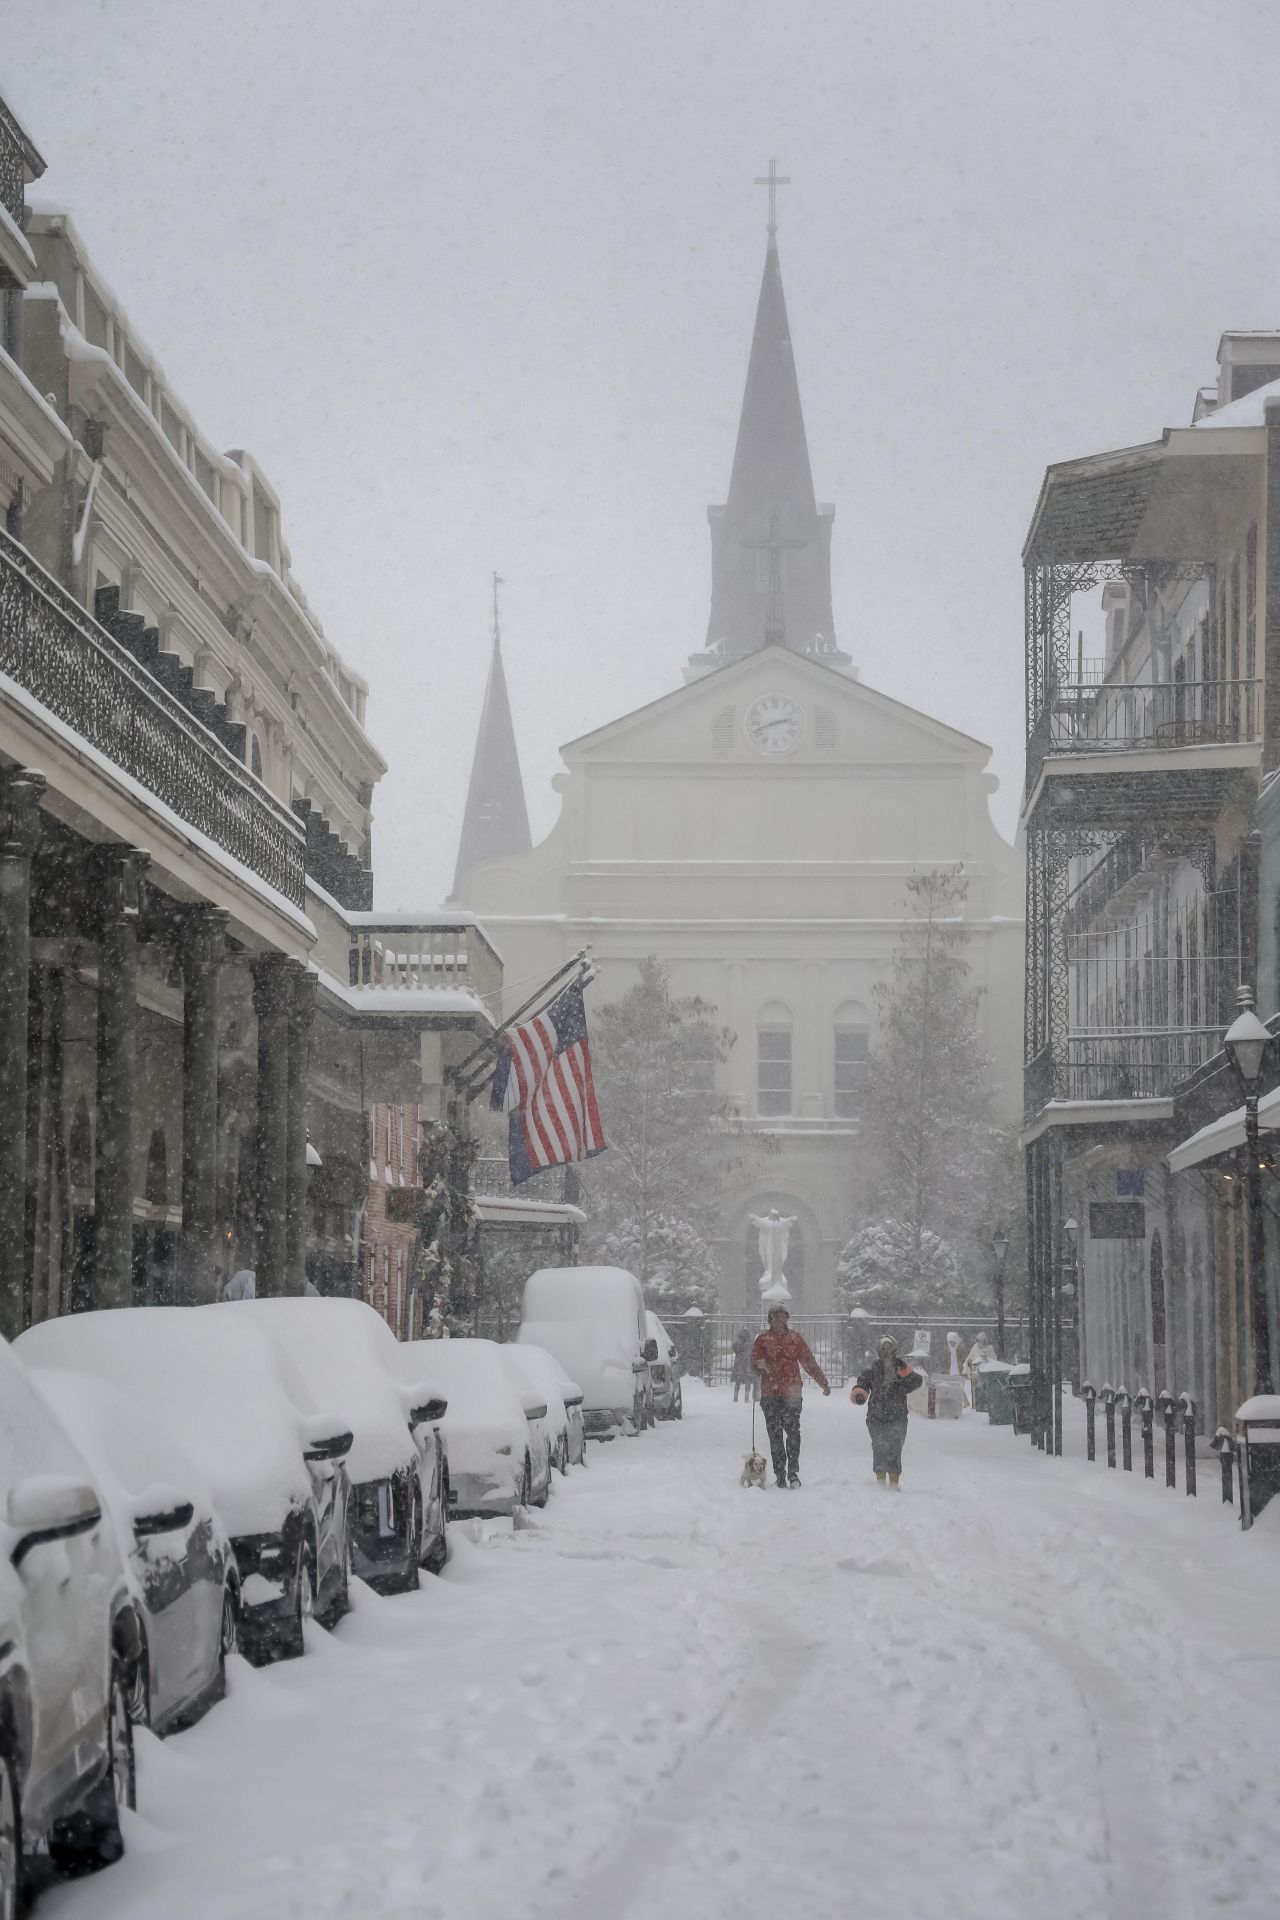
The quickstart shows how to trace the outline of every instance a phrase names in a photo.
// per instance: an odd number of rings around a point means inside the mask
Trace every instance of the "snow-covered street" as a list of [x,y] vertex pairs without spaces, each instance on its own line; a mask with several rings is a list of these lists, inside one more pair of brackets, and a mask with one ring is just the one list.
[[235,1661],[231,1700],[165,1744],[141,1736],[139,1804],[122,1864],[43,1901],[48,1920],[254,1920],[372,1914],[427,1920],[656,1920],[671,1913],[750,1920],[861,1909],[960,1920],[1271,1916],[1280,1828],[1280,1655],[1274,1628],[1278,1535],[1265,1523],[1242,1538],[1207,1472],[1199,1502],[1077,1460],[1049,1464],[982,1419],[912,1424],[900,1497],[875,1487],[862,1420],[843,1398],[806,1396],[804,1487],[794,1494],[738,1487],[750,1416],[727,1395],[687,1382],[685,1423],[598,1448],[524,1530],[499,1521],[455,1526],[448,1574],[392,1601],[359,1589],[356,1610],[332,1636],[311,1628],[306,1659],[260,1672]]

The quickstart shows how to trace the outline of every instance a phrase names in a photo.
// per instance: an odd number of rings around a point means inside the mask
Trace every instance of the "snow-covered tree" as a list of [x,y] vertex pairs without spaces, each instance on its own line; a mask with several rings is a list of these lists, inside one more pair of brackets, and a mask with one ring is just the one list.
[[840,1254],[836,1270],[837,1293],[844,1312],[860,1306],[874,1317],[902,1314],[925,1318],[933,1314],[988,1311],[988,1296],[985,1291],[972,1292],[950,1243],[925,1228],[918,1239],[910,1226],[898,1220],[881,1218],[864,1223],[857,1229]]
[[705,1313],[717,1310],[719,1271],[712,1247],[689,1221],[661,1213],[650,1219],[647,1234],[642,1233],[639,1222],[632,1218],[625,1219],[605,1237],[600,1249],[603,1261],[629,1269],[641,1276],[648,1304],[659,1314],[681,1315],[695,1305]]
[[681,1239],[700,1276],[711,1272],[707,1249],[728,1173],[742,1161],[743,1137],[733,1124],[727,1101],[715,1091],[715,1069],[732,1047],[732,1036],[716,1023],[716,1008],[702,998],[673,996],[666,970],[655,957],[640,962],[639,979],[619,1000],[599,1007],[592,1019],[593,1061],[609,1149],[583,1171],[590,1221],[583,1238],[592,1257],[600,1257],[610,1236],[624,1232],[631,1257],[625,1262],[649,1289],[660,1271],[666,1271]]
[[465,1319],[474,1311],[476,1267],[477,1223],[470,1195],[471,1173],[477,1146],[443,1121],[426,1121],[423,1126],[419,1165],[423,1185],[418,1214],[417,1282],[422,1295],[424,1314],[437,1307],[452,1331],[463,1331]]
[[965,905],[968,885],[961,873],[943,870],[920,873],[907,882],[908,920],[888,978],[875,989],[880,1029],[869,1060],[860,1144],[857,1217],[871,1224],[856,1234],[840,1260],[859,1273],[871,1252],[859,1251],[860,1232],[871,1232],[877,1272],[902,1291],[900,1302],[881,1295],[885,1305],[910,1310],[932,1294],[940,1311],[960,1308],[966,1295],[983,1304],[990,1298],[990,1237],[1000,1139],[991,1114],[990,1066],[979,1024],[980,993],[971,985]]

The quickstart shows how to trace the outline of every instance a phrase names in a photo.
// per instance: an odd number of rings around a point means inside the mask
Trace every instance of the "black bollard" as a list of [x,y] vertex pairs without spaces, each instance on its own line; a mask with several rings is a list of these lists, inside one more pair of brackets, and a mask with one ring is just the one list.
[[1233,1438],[1225,1427],[1219,1427],[1210,1443],[1213,1450],[1218,1453],[1222,1472],[1222,1498],[1224,1504],[1234,1505],[1233,1476],[1233,1464],[1235,1453],[1235,1444]]
[[1159,1395],[1159,1410],[1164,1423],[1165,1445],[1165,1467],[1166,1487],[1176,1488],[1176,1461],[1177,1441],[1176,1426],[1177,1404],[1171,1391],[1165,1387]]
[[1117,1391],[1117,1402],[1120,1408],[1121,1426],[1121,1463],[1124,1471],[1132,1472],[1132,1399],[1127,1389],[1122,1388]]
[[1110,1385],[1104,1385],[1102,1396],[1104,1402],[1107,1445],[1107,1465],[1111,1470],[1117,1466],[1115,1412],[1116,1392]]
[[1144,1458],[1144,1478],[1154,1479],[1154,1402],[1148,1389],[1141,1388],[1135,1398],[1135,1404],[1139,1414]]
[[1184,1450],[1185,1464],[1185,1493],[1189,1496],[1197,1496],[1195,1443],[1196,1437],[1196,1410],[1194,1401],[1188,1393],[1183,1392],[1178,1399],[1183,1413]]
[[1082,1386],[1081,1395],[1086,1405],[1086,1436],[1088,1461],[1093,1462],[1096,1457],[1096,1407],[1097,1391],[1087,1380]]

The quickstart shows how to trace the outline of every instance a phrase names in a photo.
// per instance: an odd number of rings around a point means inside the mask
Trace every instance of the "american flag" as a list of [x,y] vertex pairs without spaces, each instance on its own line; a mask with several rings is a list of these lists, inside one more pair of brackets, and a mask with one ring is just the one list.
[[509,1113],[509,1159],[512,1184],[517,1185],[546,1168],[584,1160],[605,1150],[605,1142],[593,1081],[582,987],[575,980],[539,1015],[499,1036],[497,1065],[492,1083],[490,1106]]

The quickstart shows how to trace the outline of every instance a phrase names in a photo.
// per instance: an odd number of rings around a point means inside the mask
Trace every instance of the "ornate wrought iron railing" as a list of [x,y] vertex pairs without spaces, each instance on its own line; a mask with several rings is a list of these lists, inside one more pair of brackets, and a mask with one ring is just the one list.
[[137,782],[181,820],[298,907],[305,901],[304,836],[297,820],[245,767],[6,533],[0,532],[0,670],[96,751]]
[[1136,1031],[1092,1032],[1068,1035],[1065,1061],[1056,1063],[1055,1088],[1061,1098],[1088,1101],[1168,1098],[1182,1081],[1221,1050],[1224,1029],[1219,1026],[1145,1032]]
[[24,224],[25,170],[23,143],[16,125],[0,101],[0,202],[19,228]]
[[1049,753],[1139,750],[1157,751],[1194,745],[1247,743],[1261,738],[1261,683],[1256,680],[1214,680],[1130,685],[1100,684],[1087,680],[1057,684],[1038,728],[1041,751]]

